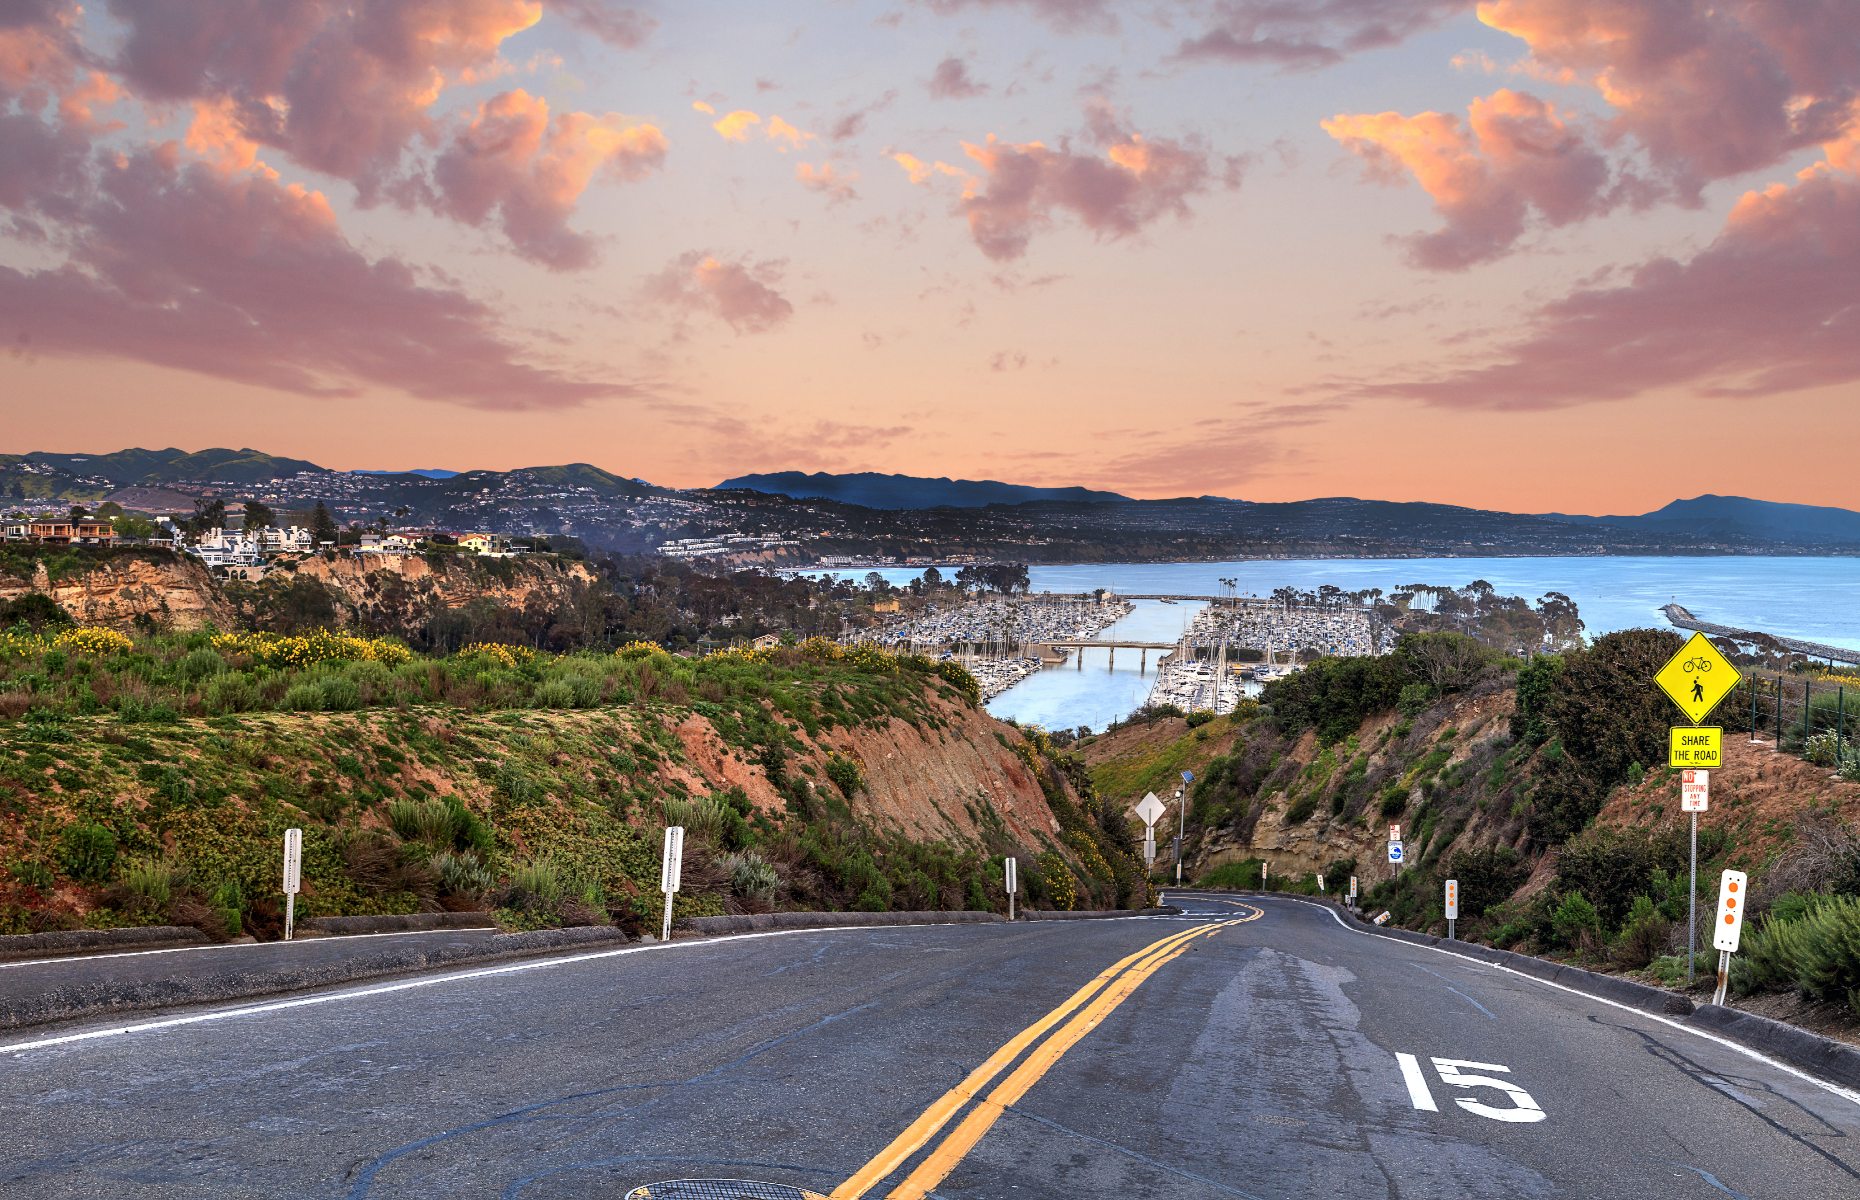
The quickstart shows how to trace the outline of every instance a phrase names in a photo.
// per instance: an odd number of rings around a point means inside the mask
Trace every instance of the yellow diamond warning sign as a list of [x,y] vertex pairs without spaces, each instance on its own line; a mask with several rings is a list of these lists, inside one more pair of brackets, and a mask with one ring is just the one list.
[[1722,767],[1722,727],[1670,727],[1669,756],[1669,767],[1676,769],[1716,769]]
[[1695,724],[1705,718],[1738,684],[1741,677],[1735,668],[1702,633],[1694,633],[1690,640],[1655,676],[1655,682]]

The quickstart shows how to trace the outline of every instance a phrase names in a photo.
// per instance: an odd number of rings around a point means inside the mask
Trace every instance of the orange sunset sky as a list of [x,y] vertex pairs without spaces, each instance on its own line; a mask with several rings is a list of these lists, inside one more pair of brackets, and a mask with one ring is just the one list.
[[1818,460],[1860,436],[1860,9],[1852,0],[821,0],[787,3],[560,0],[93,0],[3,0],[0,30],[0,451],[249,446],[342,468],[501,468],[576,460],[679,487],[765,470],[874,470],[1094,486],[1146,497],[1208,493],[1267,500],[1343,494],[1533,511],[1636,512],[1707,491],[1853,507],[1851,470]]

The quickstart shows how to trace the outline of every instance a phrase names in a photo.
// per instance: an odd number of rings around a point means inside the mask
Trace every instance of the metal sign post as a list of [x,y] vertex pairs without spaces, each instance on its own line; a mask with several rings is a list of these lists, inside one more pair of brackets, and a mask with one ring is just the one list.
[[1015,921],[1015,904],[1017,889],[1017,860],[1013,857],[1007,857],[1004,861],[1004,884],[1008,899],[1008,921]]
[[284,843],[283,888],[286,898],[286,907],[283,940],[292,940],[294,933],[294,901],[301,884],[302,831],[299,827],[285,830]]
[[[1146,870],[1152,868],[1156,857],[1154,831],[1155,822],[1166,810],[1164,805],[1154,792],[1149,792],[1133,809],[1136,816],[1144,822],[1145,828],[1143,851]],[[1178,884],[1180,873],[1178,864]]]
[[1448,928],[1447,937],[1452,941],[1455,937],[1455,926],[1459,911],[1459,900],[1456,879],[1447,879],[1445,885],[1444,910]]
[[1739,871],[1727,870],[1722,873],[1713,944],[1720,951],[1716,988],[1712,1002],[1721,1006],[1724,1002],[1727,988],[1730,957],[1739,947],[1747,893],[1747,874]]
[[661,889],[665,896],[665,901],[661,940],[669,941],[673,910],[674,898],[680,887],[682,863],[682,852],[685,830],[681,825],[666,828],[662,856]]
[[1682,771],[1682,810],[1690,815],[1690,861],[1688,915],[1688,984],[1694,983],[1695,973],[1697,876],[1697,840],[1698,814],[1709,809],[1709,770],[1689,770]]

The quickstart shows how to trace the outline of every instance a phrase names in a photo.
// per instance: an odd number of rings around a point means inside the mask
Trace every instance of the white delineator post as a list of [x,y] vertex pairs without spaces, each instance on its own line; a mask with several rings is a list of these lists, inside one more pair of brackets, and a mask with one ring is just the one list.
[[[1193,771],[1183,770],[1181,774],[1184,786],[1176,792],[1179,803],[1179,826],[1175,849],[1176,883],[1179,888],[1182,884],[1182,862],[1185,843],[1185,827],[1188,790],[1194,779]],[[1217,704],[1218,702],[1218,680],[1217,682]]]
[[1720,953],[1714,1004],[1722,1005],[1726,995],[1730,957],[1739,947],[1747,895],[1747,874],[1739,871],[1725,870],[1721,877],[1720,893],[1714,925],[1715,930],[1713,945]]
[[284,837],[283,889],[286,899],[286,908],[283,940],[292,940],[294,933],[294,901],[301,883],[302,831],[299,827],[286,830]]
[[1015,921],[1015,902],[1017,890],[1017,860],[1013,857],[1007,857],[1004,861],[1004,884],[1008,899],[1008,921]]
[[662,856],[661,889],[665,896],[665,902],[661,940],[669,941],[673,910],[674,898],[680,887],[684,830],[682,826],[671,826],[666,829]]
[[1444,912],[1448,927],[1448,940],[1455,940],[1455,926],[1459,910],[1459,900],[1456,879],[1447,879],[1445,883]]
[[1690,815],[1690,859],[1688,915],[1688,985],[1694,981],[1695,975],[1697,876],[1697,838],[1698,814],[1709,809],[1709,771],[1701,769],[1682,770],[1682,810]]

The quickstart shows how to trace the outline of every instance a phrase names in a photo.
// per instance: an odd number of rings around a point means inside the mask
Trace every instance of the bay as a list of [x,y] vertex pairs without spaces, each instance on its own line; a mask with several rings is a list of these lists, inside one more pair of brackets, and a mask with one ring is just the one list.
[[[1060,564],[1029,567],[1031,591],[1078,592],[1104,587],[1123,594],[1219,595],[1222,579],[1236,579],[1238,593],[1265,596],[1282,585],[1312,592],[1327,582],[1347,591],[1379,587],[1389,593],[1411,583],[1460,587],[1482,578],[1502,594],[1521,595],[1534,602],[1549,591],[1560,591],[1576,601],[1590,637],[1632,627],[1668,628],[1660,607],[1676,600],[1702,620],[1860,650],[1860,557],[1772,556],[1604,557],[1482,557],[1374,559],[1259,559],[1221,562]],[[1040,672],[989,702],[994,714],[1050,728],[1101,727],[1140,706],[1154,674],[1139,675],[1134,654],[1119,657],[1115,672],[1106,670],[1106,654],[1091,651],[1082,672],[1068,667]],[[1105,634],[1140,640],[1168,640],[1190,620],[1197,606],[1146,601]],[[881,568],[878,573],[896,585],[921,575],[921,568]],[[864,578],[866,570],[822,573]]]

